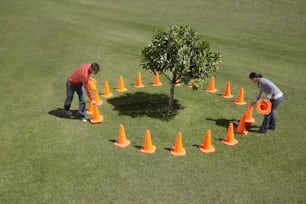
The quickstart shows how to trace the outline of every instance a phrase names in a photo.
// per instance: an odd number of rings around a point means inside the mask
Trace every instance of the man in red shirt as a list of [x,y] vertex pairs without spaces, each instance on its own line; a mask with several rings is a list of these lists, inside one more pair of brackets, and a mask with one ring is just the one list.
[[87,64],[83,65],[75,70],[67,79],[66,86],[66,99],[64,103],[64,109],[66,114],[68,115],[72,115],[72,113],[70,110],[71,103],[73,99],[74,92],[77,92],[79,99],[79,107],[78,112],[81,118],[82,122],[87,122],[87,120],[85,117],[85,107],[84,92],[86,91],[88,97],[90,101],[94,104],[95,104],[94,98],[91,94],[90,88],[88,82],[91,74],[96,74],[100,71],[100,67],[97,63],[93,63],[91,64]]

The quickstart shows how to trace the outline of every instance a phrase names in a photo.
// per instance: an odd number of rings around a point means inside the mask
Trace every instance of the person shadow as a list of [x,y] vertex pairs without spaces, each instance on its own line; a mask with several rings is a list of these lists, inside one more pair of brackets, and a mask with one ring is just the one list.
[[62,108],[55,108],[57,109],[50,110],[48,113],[48,114],[59,118],[68,119],[79,119],[80,117],[78,113],[78,110],[71,110],[72,114],[70,115],[68,115],[66,114],[64,109]]

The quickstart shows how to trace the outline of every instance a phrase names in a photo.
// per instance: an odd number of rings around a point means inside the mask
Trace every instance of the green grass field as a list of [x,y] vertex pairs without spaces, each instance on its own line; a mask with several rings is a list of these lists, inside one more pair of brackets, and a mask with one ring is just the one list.
[[[0,203],[147,203],[302,203],[306,203],[306,116],[305,106],[306,74],[306,3],[302,0],[257,1],[193,0],[188,1],[176,0],[139,0],[135,1],[123,0],[106,1],[102,0],[27,0],[1,0],[0,13],[0,64],[1,68],[0,89],[2,96],[0,114]],[[210,43],[211,50],[221,52],[223,57],[215,82],[218,93],[211,94],[204,90],[194,91],[184,85],[175,88],[175,103],[178,111],[170,116],[162,113],[167,106],[170,86],[164,77],[159,78],[164,86],[152,88],[153,75],[140,67],[141,51],[150,41],[157,29],[168,27],[175,24],[188,24]],[[276,112],[278,129],[263,136],[253,131],[258,127],[251,129],[247,136],[235,135],[239,145],[229,147],[219,141],[226,136],[229,122],[238,123],[247,106],[238,106],[233,103],[239,92],[240,87],[244,87],[246,102],[252,101],[260,90],[247,77],[252,70],[259,72],[276,83],[284,91],[285,99]],[[98,108],[104,119],[103,124],[84,124],[77,120],[58,117],[65,98],[65,82],[68,75],[80,65],[97,61],[102,67],[102,71],[96,76],[98,89],[102,92],[104,80],[108,80],[114,97],[110,99],[103,99],[104,104]],[[187,153],[185,157],[173,157],[168,149],[174,145],[178,131],[182,131],[183,143]],[[216,153],[204,154],[196,147],[202,143],[207,128],[212,130],[212,144],[216,149]],[[124,150],[113,145],[113,141],[117,139],[119,124],[124,124],[126,136],[133,143]],[[157,146],[157,151],[151,155],[141,153],[139,148],[144,142],[146,129],[150,130],[153,144]],[[119,75],[123,75],[128,93],[116,93]],[[232,99],[221,98],[227,81],[231,82]],[[142,72],[143,89],[136,89],[134,85],[138,71]],[[260,126],[263,117],[254,111],[255,126]],[[72,105],[73,110],[77,109],[78,103],[76,95]]]

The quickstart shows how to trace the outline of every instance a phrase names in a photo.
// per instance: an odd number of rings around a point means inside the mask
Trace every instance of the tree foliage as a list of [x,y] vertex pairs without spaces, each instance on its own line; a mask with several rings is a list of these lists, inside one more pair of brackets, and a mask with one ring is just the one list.
[[[158,30],[156,34],[154,35],[150,44],[142,50],[142,60],[141,64],[143,69],[150,70],[154,73],[157,72],[166,76],[170,80],[171,84],[170,95],[173,102],[174,90],[174,86],[177,81],[187,83],[191,80],[195,80],[200,84],[207,78],[216,75],[221,58],[220,53],[211,51],[208,43],[200,39],[199,35],[188,25],[176,25],[162,30]],[[169,103],[169,107],[171,110],[171,100]]]

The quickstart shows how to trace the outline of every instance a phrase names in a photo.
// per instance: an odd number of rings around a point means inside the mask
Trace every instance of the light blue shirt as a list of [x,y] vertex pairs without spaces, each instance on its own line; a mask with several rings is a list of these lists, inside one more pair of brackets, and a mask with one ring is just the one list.
[[260,90],[260,91],[256,99],[256,101],[260,99],[263,93],[266,95],[266,98],[271,99],[275,99],[279,98],[284,95],[283,94],[279,88],[271,81],[263,77],[260,77],[258,83]]

